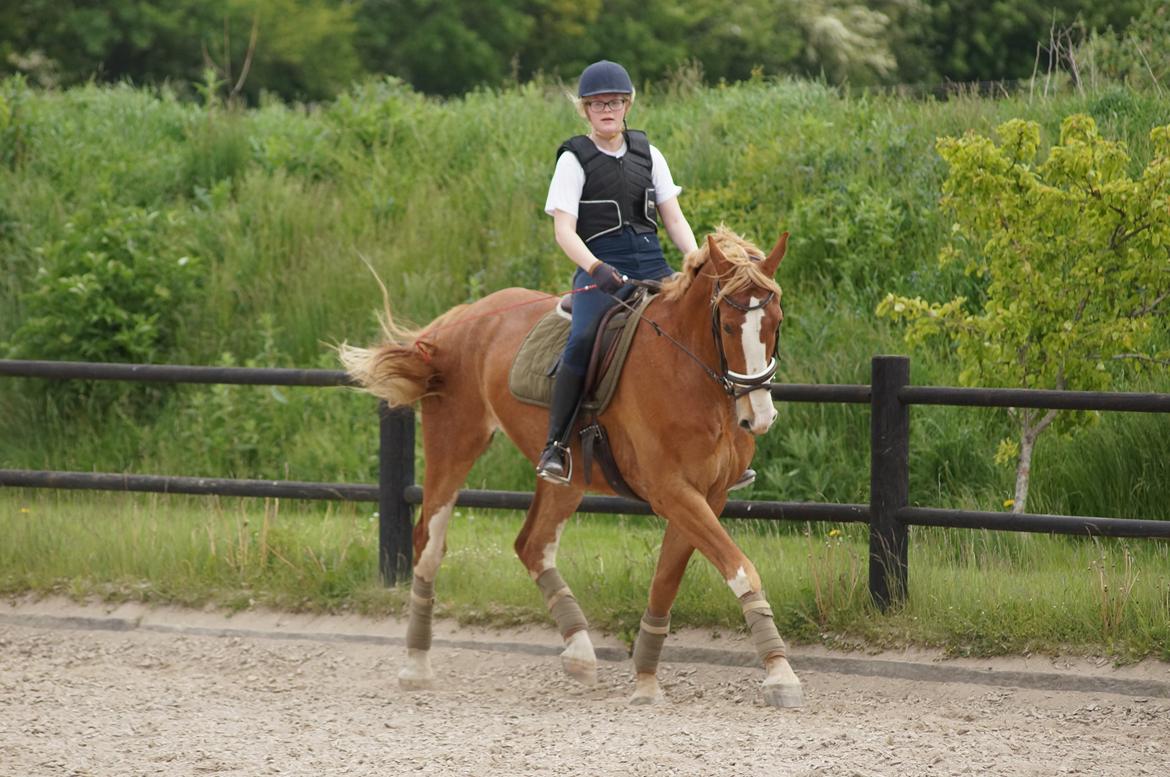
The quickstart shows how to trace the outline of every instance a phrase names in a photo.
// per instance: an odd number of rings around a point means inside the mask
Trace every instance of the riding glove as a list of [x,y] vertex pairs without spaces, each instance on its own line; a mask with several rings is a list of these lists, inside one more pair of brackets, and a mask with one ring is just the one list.
[[596,283],[597,288],[603,292],[609,294],[615,293],[624,283],[622,276],[613,266],[603,261],[599,261],[592,269],[590,273]]

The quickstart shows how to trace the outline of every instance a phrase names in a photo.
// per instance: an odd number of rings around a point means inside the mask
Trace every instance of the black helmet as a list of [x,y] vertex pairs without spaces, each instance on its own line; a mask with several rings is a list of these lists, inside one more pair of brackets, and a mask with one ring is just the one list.
[[634,90],[629,74],[620,64],[606,60],[601,60],[586,67],[580,76],[578,93],[578,97],[586,97],[598,94],[615,93],[633,94]]

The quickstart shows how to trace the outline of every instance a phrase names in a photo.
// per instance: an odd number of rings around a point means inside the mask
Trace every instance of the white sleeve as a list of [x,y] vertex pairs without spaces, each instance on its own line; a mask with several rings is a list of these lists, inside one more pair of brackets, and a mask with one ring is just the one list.
[[545,212],[552,216],[555,210],[561,210],[575,217],[579,215],[579,205],[585,181],[585,173],[575,154],[570,151],[565,151],[559,157],[550,185],[545,205]]
[[668,165],[663,155],[655,146],[651,145],[650,150],[653,167],[652,171],[656,202],[660,204],[676,197],[681,193],[682,187],[675,184]]

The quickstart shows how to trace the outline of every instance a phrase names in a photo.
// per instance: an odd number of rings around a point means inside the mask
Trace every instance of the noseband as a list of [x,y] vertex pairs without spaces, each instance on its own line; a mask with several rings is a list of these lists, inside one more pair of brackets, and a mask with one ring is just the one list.
[[[777,364],[778,334],[771,359],[760,372],[749,374],[743,374],[730,370],[720,332],[721,320],[719,309],[720,284],[716,281],[711,302],[712,310],[712,332],[719,357],[721,374],[716,377],[728,395],[736,399],[762,388],[771,383],[776,371]],[[740,312],[747,313],[765,308],[775,297],[775,291],[769,291],[762,301],[756,304],[742,305],[729,297],[725,297],[722,301]]]

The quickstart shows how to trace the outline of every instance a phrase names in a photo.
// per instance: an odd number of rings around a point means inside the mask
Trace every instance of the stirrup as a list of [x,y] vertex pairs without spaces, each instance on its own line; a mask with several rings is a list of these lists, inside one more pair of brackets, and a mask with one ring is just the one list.
[[749,486],[753,483],[756,478],[757,472],[750,468],[747,468],[743,473],[728,489],[729,492]]
[[[555,441],[546,447],[539,460],[536,469],[536,474],[541,478],[549,482],[560,485],[569,485],[572,477],[572,456],[571,451],[567,446]],[[560,461],[554,456],[556,452],[560,452]]]

